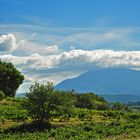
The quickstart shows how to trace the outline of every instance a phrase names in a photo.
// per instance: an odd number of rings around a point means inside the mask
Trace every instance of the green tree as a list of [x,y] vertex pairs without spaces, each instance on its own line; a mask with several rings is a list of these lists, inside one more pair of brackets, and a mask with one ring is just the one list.
[[77,98],[76,107],[82,108],[93,109],[97,109],[100,105],[104,105],[105,108],[105,104],[107,108],[107,103],[104,98],[97,95],[93,93],[85,93],[83,94],[77,94]]
[[77,102],[76,106],[80,108],[82,108],[93,109],[94,107],[93,97],[94,95],[90,93],[86,93],[84,94],[77,94]]
[[49,122],[52,117],[55,116],[70,116],[71,111],[74,106],[73,100],[73,96],[70,95],[72,94],[66,94],[66,93],[62,91],[58,91],[54,89],[54,87],[52,83],[48,83],[47,85],[39,84],[40,83],[36,83],[30,87],[30,92],[29,92],[26,94],[27,100],[24,106],[27,110],[28,111],[30,116],[35,120],[42,122],[45,120]]
[[53,95],[52,97],[51,95],[51,101],[50,99],[51,105],[51,107],[53,111],[54,116],[61,116],[61,119],[66,120],[67,120],[73,115],[75,107],[76,98],[75,97],[75,93],[74,95],[73,91],[65,91],[55,90],[54,94]]
[[6,96],[13,97],[15,96],[16,91],[21,84],[23,83],[24,77],[14,66],[12,63],[10,63],[2,62],[0,59],[0,90],[2,90],[5,94]]

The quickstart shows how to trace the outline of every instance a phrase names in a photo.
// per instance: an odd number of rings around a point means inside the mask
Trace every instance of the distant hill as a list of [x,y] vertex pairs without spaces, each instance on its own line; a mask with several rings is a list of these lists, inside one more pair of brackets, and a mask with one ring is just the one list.
[[[63,81],[56,86],[57,89],[68,90],[74,89],[75,90],[79,92],[93,92],[97,94],[112,95],[118,95],[116,96],[106,96],[106,98],[110,98],[109,100],[113,100],[111,98],[119,98],[119,95],[122,95],[123,95],[124,98],[126,97],[130,99],[133,99],[131,95],[133,95],[134,99],[136,99],[140,94],[140,71],[130,69],[116,68],[109,68],[105,69],[101,69],[89,71],[77,77],[72,79],[68,79]],[[122,96],[121,97],[121,101],[125,99],[122,99]]]
[[125,94],[120,94],[118,95],[99,95],[103,97],[104,97],[106,101],[111,102],[120,102],[125,103],[132,102],[136,102],[140,101],[140,96]]

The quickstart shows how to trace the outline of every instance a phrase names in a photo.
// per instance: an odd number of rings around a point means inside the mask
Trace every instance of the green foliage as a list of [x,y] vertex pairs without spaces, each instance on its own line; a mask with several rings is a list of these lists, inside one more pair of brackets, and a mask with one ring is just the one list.
[[[81,124],[69,126],[67,126],[56,128],[52,128],[52,129],[41,132],[36,132],[28,133],[30,132],[26,130],[26,132],[22,133],[18,133],[19,131],[14,132],[16,133],[11,133],[9,132],[5,134],[6,133],[4,133],[0,135],[0,139],[5,140],[16,140],[14,139],[23,140],[39,140],[51,139],[58,140],[86,140],[107,139],[105,138],[114,139],[118,139],[122,140],[127,138],[128,137],[131,139],[139,139],[140,133],[139,135],[140,129],[140,124],[137,120],[137,122],[132,121],[127,123],[112,121],[114,122],[107,123],[103,122],[99,123],[88,122]],[[36,127],[35,125],[33,128]],[[125,135],[126,138],[124,138]],[[121,135],[123,136],[122,138]],[[120,137],[118,137],[119,135]]]
[[108,107],[107,103],[103,97],[98,97],[100,96],[93,94],[95,93],[85,93],[83,94],[77,94],[77,98],[76,107],[81,108],[94,109],[99,108],[100,110],[104,110],[108,108]]
[[94,94],[87,93],[85,94],[78,94],[77,97],[77,105],[76,106],[80,108],[85,108],[90,109],[94,108],[94,101],[93,103]]
[[[0,126],[2,126],[0,130],[0,139],[5,140],[13,140],[18,139],[29,140],[38,139],[42,140],[46,139],[67,140],[81,140],[104,139],[108,138],[113,139],[125,139],[124,136],[127,138],[128,137],[131,139],[140,137],[140,112],[129,112],[126,110],[104,110],[106,111],[98,110],[94,110],[83,108],[73,108],[74,113],[71,117],[76,119],[76,121],[68,121],[68,123],[64,122],[52,122],[52,125],[50,126],[45,122],[41,124],[38,122],[33,122],[29,123],[28,121],[24,123],[3,129],[3,127],[9,120],[16,121],[24,121],[20,117],[21,115],[23,119],[25,114],[28,117],[27,111],[20,106],[28,99],[12,98],[7,98],[4,100],[0,101],[0,113],[3,117],[0,117],[1,122]],[[53,117],[61,117],[65,114],[66,108],[61,107],[61,104],[66,104],[65,102],[69,103],[66,105],[68,110],[69,104],[74,104],[75,100],[75,96],[74,96],[73,92],[57,91],[53,90],[53,96],[50,96],[49,100],[52,101],[50,105],[52,110],[51,112]],[[94,120],[94,116],[100,118],[104,119],[99,121]],[[73,100],[70,102],[68,101],[69,99]],[[62,100],[63,96],[65,100]],[[79,119],[77,122],[77,117]]]
[[2,124],[5,120],[20,121],[24,121],[28,119],[28,116],[27,111],[22,108],[20,104],[23,99],[19,100],[19,99],[14,100],[16,99],[8,98],[10,99],[6,99],[6,101],[4,101],[0,102],[0,115],[1,113],[0,117],[0,121]]
[[30,116],[34,119],[36,120],[43,121],[44,119],[49,120],[51,117],[51,109],[50,104],[51,106],[50,101],[51,95],[53,94],[54,90],[54,88],[52,84],[50,83],[46,84],[48,85],[42,85],[44,84],[40,85],[39,83],[35,83],[35,85],[32,85],[30,88],[30,92],[26,93],[27,100],[23,105],[28,111]]
[[128,106],[125,105],[119,102],[115,102],[117,103],[112,103],[111,105],[111,109],[116,110],[128,110]]
[[[115,122],[105,123],[106,122],[98,123],[88,122],[83,124],[79,124],[75,126],[61,127],[63,128],[56,129],[52,129],[50,132],[50,136],[53,138],[60,140],[86,140],[99,139],[103,139],[109,137],[111,137],[119,135],[124,135],[122,134],[129,135],[134,132],[135,132],[139,125],[136,126],[134,122],[133,121],[130,123],[122,123],[114,121]],[[139,130],[140,132],[140,129]]]
[[3,106],[5,107],[0,107],[0,111],[1,117],[4,117],[4,119],[16,121],[24,121],[28,119],[27,111],[25,110],[21,110],[15,107]]
[[84,120],[91,120],[92,118],[92,111],[85,108],[84,109],[78,108],[77,107],[74,111],[74,117],[78,117],[79,119],[83,121]]
[[96,104],[96,109],[99,110],[107,110],[109,107],[110,106],[106,103],[103,102]]
[[24,77],[11,63],[2,62],[0,59],[0,90],[2,90],[5,94],[5,95],[10,97],[14,97],[16,92],[17,88],[23,83]]
[[140,123],[140,113],[138,112],[133,112],[135,113],[131,113],[127,114],[127,119],[131,121],[131,120],[135,121],[133,120],[139,120]]
[[61,116],[66,119],[68,119],[70,116],[73,110],[74,106],[74,96],[70,93],[67,92],[54,90],[53,84],[51,83],[46,84],[48,85],[41,85],[37,83],[34,84],[36,85],[32,85],[30,89],[30,92],[26,94],[27,100],[24,104],[24,106],[28,111],[31,116],[34,120],[38,120],[42,122],[42,121],[47,120],[45,121],[50,121],[50,119],[54,116]]
[[4,92],[0,90],[0,100],[3,100],[5,97],[5,93]]
[[75,106],[75,102],[76,100],[74,95],[73,92],[69,91],[63,91],[55,90],[52,96],[51,97],[50,101],[51,107],[52,116],[59,117],[61,117],[61,120],[68,120],[73,114],[75,108],[74,104]]
[[101,112],[99,113],[107,119],[112,118],[116,119],[120,119],[120,117],[122,117],[126,112],[119,111],[113,110],[106,110],[108,111]]
[[12,134],[1,134],[0,137],[1,140],[17,140],[15,139],[20,140],[47,140],[48,138],[48,133],[47,132],[45,133],[41,132],[37,132],[31,133],[26,132],[26,133]]

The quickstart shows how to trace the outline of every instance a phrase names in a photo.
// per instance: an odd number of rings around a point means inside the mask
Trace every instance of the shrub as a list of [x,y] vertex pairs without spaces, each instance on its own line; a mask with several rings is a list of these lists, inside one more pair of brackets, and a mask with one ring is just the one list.
[[49,83],[46,85],[35,83],[35,85],[32,85],[30,89],[30,92],[26,94],[27,98],[27,101],[23,104],[25,108],[26,108],[29,113],[29,115],[34,119],[32,120],[37,120],[41,122],[45,121],[44,120],[49,122],[52,117],[55,116],[63,116],[63,119],[68,119],[72,113],[74,106],[74,101],[73,97],[71,93],[62,91],[54,90],[53,84],[51,83]]
[[5,94],[1,89],[0,91],[0,100],[1,100],[5,98]]

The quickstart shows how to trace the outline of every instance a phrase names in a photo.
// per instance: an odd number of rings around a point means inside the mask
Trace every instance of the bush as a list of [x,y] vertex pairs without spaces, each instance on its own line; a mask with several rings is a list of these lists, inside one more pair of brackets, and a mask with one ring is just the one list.
[[0,100],[3,100],[5,97],[5,93],[4,92],[0,90]]
[[109,108],[108,105],[109,104],[103,103],[99,103],[101,104],[97,104],[96,109],[99,110],[107,110]]

